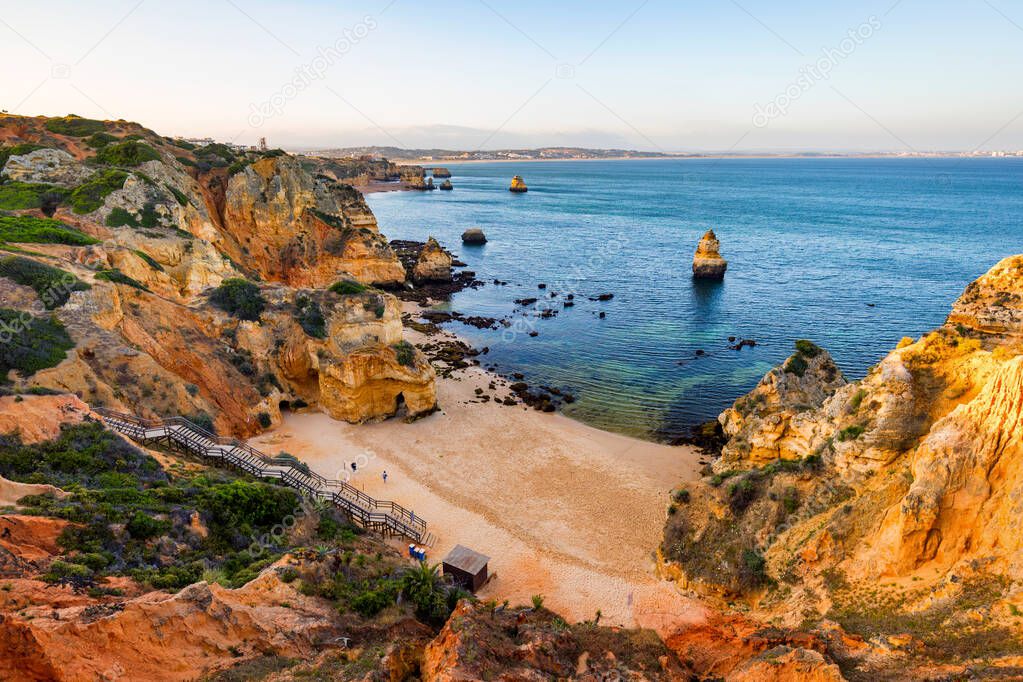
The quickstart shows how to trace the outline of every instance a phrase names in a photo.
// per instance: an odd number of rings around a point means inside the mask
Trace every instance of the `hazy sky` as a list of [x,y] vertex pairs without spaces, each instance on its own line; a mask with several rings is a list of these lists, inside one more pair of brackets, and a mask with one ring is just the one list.
[[347,146],[369,144],[476,149],[520,146],[569,145],[669,150],[922,150],[1023,149],[1023,2],[1016,0],[867,0],[856,2],[741,0],[514,1],[479,0],[342,2],[247,0],[142,0],[15,2],[0,0],[0,107],[16,113],[132,119],[168,135],[208,136],[250,144],[264,134],[274,146]]

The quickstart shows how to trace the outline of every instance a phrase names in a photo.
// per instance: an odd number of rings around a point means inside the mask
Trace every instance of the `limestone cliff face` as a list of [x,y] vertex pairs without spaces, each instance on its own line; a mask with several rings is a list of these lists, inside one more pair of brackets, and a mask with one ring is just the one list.
[[[1020,302],[1023,291],[1023,256],[1005,259],[964,291],[944,327],[918,340],[906,339],[860,381],[845,385],[837,373],[820,370],[830,359],[822,352],[809,361],[798,380],[783,368],[773,370],[751,394],[720,416],[729,440],[715,469],[718,477],[688,488],[687,499],[668,520],[664,550],[677,563],[688,584],[727,585],[728,590],[757,595],[753,601],[763,612],[783,619],[785,610],[810,612],[863,628],[864,619],[850,619],[864,593],[887,579],[910,586],[892,596],[874,594],[884,605],[872,607],[880,628],[892,627],[897,613],[919,613],[921,627],[900,619],[895,626],[926,643],[972,641],[1011,625],[1011,604],[1021,600],[1012,583],[1023,578],[1023,544],[1017,531],[1023,496],[1023,346],[1020,342]],[[785,585],[784,590],[768,587],[768,577]],[[1017,634],[1002,636],[1010,651]]]
[[[302,170],[297,160],[286,156],[261,159],[232,176],[227,185],[224,209],[225,248],[238,262],[245,262],[263,277],[295,286],[324,287],[345,276],[367,283],[396,284],[404,281],[404,270],[385,241],[375,229],[375,221],[360,199],[346,195],[339,185],[315,179]],[[350,217],[343,208],[348,204],[355,204]]]
[[825,400],[846,384],[845,379],[828,352],[802,340],[798,346],[799,350],[782,365],[768,373],[753,391],[720,415],[719,419],[725,434],[729,439],[714,467],[722,471],[738,464],[761,465],[777,459],[789,460],[798,459],[819,439],[815,422],[810,416],[810,410],[821,407]]
[[700,240],[693,261],[693,276],[698,279],[723,280],[727,268],[727,262],[720,254],[720,243],[713,230],[708,230]]
[[[52,311],[76,344],[59,365],[12,379],[23,388],[38,386],[74,393],[86,401],[152,417],[178,415],[212,420],[222,433],[245,437],[280,422],[280,405],[308,405],[356,422],[386,417],[401,409],[413,418],[435,407],[432,371],[417,350],[403,347],[399,306],[394,296],[374,289],[342,297],[324,289],[340,280],[389,284],[404,283],[406,272],[380,232],[372,213],[359,192],[322,174],[312,175],[298,159],[279,152],[244,153],[220,144],[197,150],[175,144],[133,123],[105,122],[106,139],[97,142],[117,164],[106,164],[93,145],[74,135],[50,133],[50,119],[0,116],[0,141],[42,147],[7,159],[2,173],[12,180],[50,184],[68,199],[56,209],[56,219],[98,240],[94,245],[33,244],[26,257],[63,269],[89,286]],[[210,291],[228,278],[258,279],[267,305],[257,321],[239,321],[210,303]],[[3,305],[41,315],[47,312],[37,291],[0,277]],[[138,138],[124,148],[120,135]],[[84,186],[101,178],[101,186]]]

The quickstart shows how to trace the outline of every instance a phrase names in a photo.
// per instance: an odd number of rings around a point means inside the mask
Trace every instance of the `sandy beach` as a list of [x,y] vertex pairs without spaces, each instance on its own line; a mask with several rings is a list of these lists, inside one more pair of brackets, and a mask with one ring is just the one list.
[[438,380],[440,412],[412,424],[393,419],[368,425],[349,425],[317,412],[287,415],[281,427],[252,441],[253,445],[271,454],[284,449],[306,461],[315,471],[330,477],[342,477],[354,459],[360,467],[351,482],[375,497],[397,501],[422,516],[437,539],[428,560],[438,563],[455,544],[463,544],[491,557],[490,572],[496,575],[479,596],[528,604],[533,595],[543,595],[548,606],[573,620],[591,619],[600,609],[603,623],[666,629],[669,624],[702,617],[703,609],[654,575],[654,553],[659,543],[670,491],[682,481],[698,478],[698,451],[689,447],[670,447],[597,430],[558,414],[544,414],[523,406],[511,407],[478,401],[476,388],[501,398],[509,394],[504,380],[475,366]]

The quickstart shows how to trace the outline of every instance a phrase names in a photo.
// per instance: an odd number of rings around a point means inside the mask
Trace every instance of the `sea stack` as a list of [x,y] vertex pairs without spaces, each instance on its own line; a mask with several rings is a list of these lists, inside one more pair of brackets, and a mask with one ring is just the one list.
[[445,180],[439,185],[439,189],[447,191],[453,190],[453,186],[450,180]]
[[451,281],[452,258],[433,237],[430,237],[420,252],[413,271],[413,280],[418,283],[446,281]]
[[449,178],[453,176],[448,168],[436,167],[432,169],[432,177],[439,179]]
[[708,230],[699,242],[693,261],[693,277],[697,279],[723,280],[727,267],[727,261],[721,257],[719,250],[720,244],[713,230]]
[[482,229],[477,227],[466,229],[461,238],[464,245],[482,245],[486,243],[487,239]]
[[524,193],[528,191],[528,189],[522,177],[517,175],[513,177],[509,190],[514,193]]

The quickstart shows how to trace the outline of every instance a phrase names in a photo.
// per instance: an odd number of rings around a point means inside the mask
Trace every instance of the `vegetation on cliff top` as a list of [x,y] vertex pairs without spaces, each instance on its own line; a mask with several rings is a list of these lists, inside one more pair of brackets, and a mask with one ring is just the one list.
[[266,302],[258,286],[250,281],[240,278],[231,278],[223,281],[213,292],[210,297],[212,303],[231,315],[244,320],[257,321],[266,306]]
[[31,216],[0,216],[0,243],[51,243],[81,246],[96,244],[97,240],[77,230],[68,227],[59,221],[51,219],[43,219]]
[[61,323],[52,316],[34,316],[23,311],[0,308],[0,380],[5,381],[10,371],[14,369],[26,377],[40,370],[56,366],[66,358],[67,351],[73,348],[75,344]]
[[6,277],[17,283],[34,289],[47,309],[52,309],[63,306],[69,298],[72,292],[85,290],[90,287],[70,273],[21,256],[9,256],[0,259],[0,277]]
[[93,212],[102,206],[105,198],[113,192],[122,189],[128,176],[127,172],[111,169],[104,169],[93,175],[88,181],[74,189],[69,196],[69,202],[74,212],[78,214],[85,214]]
[[84,118],[73,115],[69,115],[64,117],[49,119],[45,125],[47,131],[57,134],[76,137],[85,137],[105,131],[106,125],[103,121]]
[[151,160],[160,160],[160,154],[148,144],[133,140],[114,144],[109,144],[100,148],[95,157],[95,161],[99,163],[113,166],[134,167]]
[[19,210],[42,209],[49,215],[53,214],[59,204],[64,201],[68,193],[66,189],[52,185],[41,183],[25,183],[13,181],[0,182],[0,210]]

